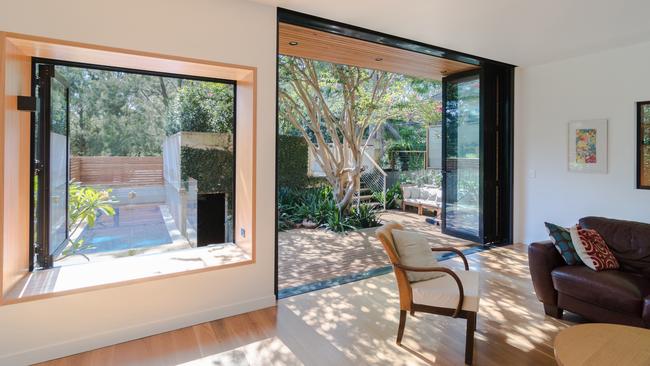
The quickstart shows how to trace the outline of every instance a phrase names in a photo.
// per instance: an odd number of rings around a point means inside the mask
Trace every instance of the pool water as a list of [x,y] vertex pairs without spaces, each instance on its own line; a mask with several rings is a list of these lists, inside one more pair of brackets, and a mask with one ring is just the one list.
[[84,239],[84,244],[95,248],[79,251],[86,254],[142,248],[173,243],[166,226],[162,214],[158,205],[137,205],[118,207],[113,217],[104,215],[98,217],[94,227],[85,229],[80,237]]

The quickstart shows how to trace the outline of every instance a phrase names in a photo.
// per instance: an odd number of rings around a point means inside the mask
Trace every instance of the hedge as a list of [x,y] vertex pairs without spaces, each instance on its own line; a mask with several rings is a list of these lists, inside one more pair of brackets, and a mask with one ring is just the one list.
[[[233,181],[233,169],[225,169],[221,167],[231,167],[233,163],[233,153],[215,149],[199,149],[181,146],[181,174],[183,182],[189,177],[198,180],[198,193],[212,193],[221,192],[231,194]],[[324,182],[323,178],[308,176],[308,146],[303,137],[279,135],[278,140],[278,187],[303,188],[317,186]]]
[[308,172],[309,156],[307,143],[302,136],[296,136],[278,135],[278,155],[277,159],[278,169],[278,187],[303,188],[318,185],[323,182],[323,178],[309,177]]
[[190,177],[198,180],[198,194],[209,193],[226,193],[232,198],[233,180],[233,168],[234,161],[232,152],[215,149],[198,149],[185,146],[181,146],[181,177],[184,182]]

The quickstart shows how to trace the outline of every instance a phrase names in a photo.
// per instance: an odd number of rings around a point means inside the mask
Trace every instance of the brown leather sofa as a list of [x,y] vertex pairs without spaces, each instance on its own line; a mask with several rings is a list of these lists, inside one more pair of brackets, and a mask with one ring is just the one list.
[[551,241],[533,243],[528,247],[530,271],[537,298],[543,303],[546,315],[562,318],[563,309],[578,314],[591,321],[614,323],[650,328],[650,224],[597,217],[585,217],[578,222],[582,227],[595,230],[599,232],[619,262],[621,269],[596,272],[582,264],[570,266],[565,263]]

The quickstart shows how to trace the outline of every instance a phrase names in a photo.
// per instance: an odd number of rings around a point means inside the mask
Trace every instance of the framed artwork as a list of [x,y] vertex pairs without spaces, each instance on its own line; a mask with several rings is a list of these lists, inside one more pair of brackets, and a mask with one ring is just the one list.
[[637,189],[650,189],[650,101],[646,101],[642,102],[637,102]]
[[570,171],[576,172],[597,173],[607,173],[607,160],[608,154],[607,149],[608,121],[605,119],[595,119],[593,120],[573,121],[569,122],[568,138],[569,154],[568,166]]

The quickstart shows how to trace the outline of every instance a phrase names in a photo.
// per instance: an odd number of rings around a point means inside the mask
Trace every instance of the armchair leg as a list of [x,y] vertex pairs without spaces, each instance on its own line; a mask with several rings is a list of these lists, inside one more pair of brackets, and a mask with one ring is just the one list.
[[544,310],[546,315],[551,316],[558,319],[562,319],[563,313],[563,309],[553,305],[545,304],[544,305]]
[[411,316],[415,316],[415,311],[413,310],[411,310],[410,313]]
[[466,342],[465,359],[465,364],[472,365],[473,361],[474,337],[476,326],[476,321],[477,313],[470,313],[467,318]]
[[400,310],[400,317],[398,331],[396,342],[399,346],[401,343],[404,331],[406,318],[407,312],[404,310]]

